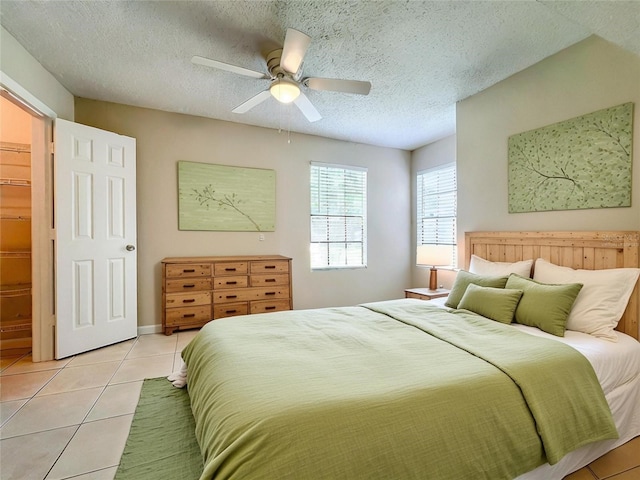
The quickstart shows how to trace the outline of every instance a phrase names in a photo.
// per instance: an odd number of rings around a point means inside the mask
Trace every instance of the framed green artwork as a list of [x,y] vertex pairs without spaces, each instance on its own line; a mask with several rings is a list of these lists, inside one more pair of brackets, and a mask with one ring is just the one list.
[[631,207],[632,131],[633,103],[627,103],[512,136],[508,140],[508,203],[509,213],[618,207]]
[[178,161],[179,230],[236,231],[275,231],[275,197],[276,179],[274,170],[238,167],[183,161]]

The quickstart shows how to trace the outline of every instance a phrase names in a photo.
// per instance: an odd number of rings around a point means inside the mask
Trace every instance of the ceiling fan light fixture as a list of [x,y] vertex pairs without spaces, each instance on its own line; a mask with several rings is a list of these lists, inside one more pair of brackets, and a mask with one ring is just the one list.
[[283,78],[281,78],[274,81],[271,85],[269,89],[272,96],[277,100],[282,103],[287,104],[293,102],[300,94],[300,89],[298,85],[294,82]]

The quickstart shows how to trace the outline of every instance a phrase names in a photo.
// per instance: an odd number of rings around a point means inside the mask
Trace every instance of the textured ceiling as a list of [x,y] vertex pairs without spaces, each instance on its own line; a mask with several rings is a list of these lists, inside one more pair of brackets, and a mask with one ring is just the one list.
[[[455,103],[595,33],[640,56],[640,1],[428,1],[358,0],[351,1],[309,0],[247,1],[0,1],[0,23],[75,96],[139,106],[352,141],[411,150],[455,132]],[[313,37],[304,62],[304,75],[371,81],[372,89],[368,96],[304,90],[323,118],[310,124],[294,105],[283,106],[272,98],[244,114],[233,114],[231,110],[269,85],[269,81],[248,78],[190,63],[191,56],[199,55],[266,73],[264,54],[281,46],[288,26],[300,30]]]

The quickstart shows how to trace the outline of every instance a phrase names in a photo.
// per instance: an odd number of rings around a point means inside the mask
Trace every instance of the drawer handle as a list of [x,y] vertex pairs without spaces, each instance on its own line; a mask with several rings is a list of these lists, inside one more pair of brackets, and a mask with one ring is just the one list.
[[265,279],[265,281],[264,279],[265,283],[274,282],[277,280],[275,279]]
[[234,309],[235,310],[226,310],[225,313],[229,314],[238,312]]
[[236,268],[225,268],[225,271],[236,271]]
[[195,317],[195,314],[185,314],[184,313],[183,318],[186,318]]
[[194,288],[195,286],[195,284],[185,284],[184,283],[183,288]]
[[274,295],[277,293],[275,292],[265,292],[265,295]]
[[274,306],[269,306],[265,307],[265,310],[274,310],[277,308]]
[[267,265],[263,267],[266,269],[274,269],[277,267],[274,265]]
[[227,295],[226,298],[229,299],[237,298],[237,295]]
[[237,281],[227,281],[226,284],[229,285],[233,285],[237,284]]
[[183,273],[194,273],[195,271],[195,269],[183,269]]
[[191,303],[195,302],[195,299],[183,299],[183,303]]

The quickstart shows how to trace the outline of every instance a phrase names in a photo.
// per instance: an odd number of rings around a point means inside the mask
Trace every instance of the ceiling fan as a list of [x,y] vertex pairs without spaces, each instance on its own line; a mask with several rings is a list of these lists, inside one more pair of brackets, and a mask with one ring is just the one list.
[[267,69],[269,73],[264,73],[229,64],[199,56],[192,56],[192,63],[222,70],[257,79],[267,79],[271,81],[269,88],[259,93],[238,106],[232,112],[240,114],[244,113],[263,102],[272,96],[282,103],[294,103],[311,123],[323,118],[319,113],[301,89],[301,85],[313,90],[342,92],[366,95],[370,92],[371,82],[364,81],[310,77],[302,78],[302,66],[305,54],[311,41],[309,36],[297,30],[289,28],[286,33],[283,48],[275,50],[269,53],[266,58]]

